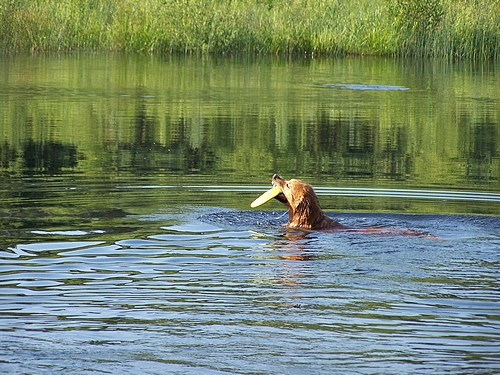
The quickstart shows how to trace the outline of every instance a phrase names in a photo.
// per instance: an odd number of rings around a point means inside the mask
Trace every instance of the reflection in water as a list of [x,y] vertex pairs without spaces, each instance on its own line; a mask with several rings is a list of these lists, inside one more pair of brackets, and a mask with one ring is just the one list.
[[305,231],[287,231],[282,234],[284,241],[276,241],[275,246],[283,252],[280,256],[280,258],[289,260],[302,261],[309,261],[315,259],[314,253],[310,251],[311,245],[315,240],[308,238],[312,233]]
[[499,179],[492,175],[491,171],[494,167],[499,155],[499,142],[500,136],[499,125],[492,122],[487,117],[484,123],[473,123],[467,127],[467,132],[461,135],[463,145],[464,155],[467,165],[467,178],[477,181],[485,181],[489,182],[493,179],[497,183]]
[[[364,181],[368,184],[403,181],[418,186],[475,186],[498,182],[500,176],[498,102],[494,80],[495,66],[455,66],[429,62],[425,69],[410,62],[376,59],[310,60],[294,63],[273,59],[237,61],[188,58],[150,59],[84,55],[76,57],[22,57],[2,62],[11,74],[4,76],[0,121],[4,136],[0,157],[3,168],[12,172],[24,169],[39,172],[51,173],[70,168],[86,174],[113,173],[156,173],[225,175],[232,180],[240,180],[242,172],[261,178],[279,170],[284,175],[310,176],[331,182]],[[333,76],[342,87],[361,86],[378,90],[324,90]],[[409,90],[381,90],[385,88],[403,87]]]
[[365,90],[384,91],[400,91],[409,90],[409,88],[405,87],[397,86],[377,85],[355,84],[347,84],[343,83],[345,84],[324,84],[321,86],[326,87],[336,87],[345,89],[358,90],[367,91]]
[[[495,62],[476,65],[379,59],[303,60],[131,56],[112,55],[18,56],[3,58],[0,80],[0,317],[0,373],[100,373],[112,370],[122,373],[329,373],[333,370],[361,373],[492,373],[498,369],[498,273],[499,217],[474,216],[469,213],[499,215],[500,144]],[[287,219],[281,203],[268,202],[269,211],[249,210],[249,203],[269,186],[273,172],[312,183],[327,214],[352,228],[384,227],[407,228],[434,234],[444,241],[415,237],[374,236],[346,231],[339,233],[290,233],[281,226]],[[393,211],[399,214],[377,214],[370,211]],[[335,81],[342,87],[323,87]]]
[[25,170],[28,173],[44,173],[51,174],[60,173],[64,170],[73,169],[77,166],[77,150],[75,146],[71,145],[65,145],[60,142],[48,141],[44,142],[40,141],[36,142],[30,140],[23,145],[22,159],[24,160]]

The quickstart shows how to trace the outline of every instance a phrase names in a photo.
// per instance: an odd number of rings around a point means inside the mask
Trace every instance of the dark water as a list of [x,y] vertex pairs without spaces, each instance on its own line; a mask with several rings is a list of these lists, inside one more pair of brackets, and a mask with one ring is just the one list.
[[[499,373],[500,365],[499,249],[500,243],[500,132],[497,64],[452,64],[374,59],[309,60],[128,57],[117,55],[3,57],[0,91],[0,373],[260,374]],[[312,182],[327,213],[353,228],[380,226],[420,230],[436,237],[411,237],[352,233],[303,233],[286,231],[283,206],[272,201],[258,210],[249,210],[249,203],[269,186],[274,172]]]

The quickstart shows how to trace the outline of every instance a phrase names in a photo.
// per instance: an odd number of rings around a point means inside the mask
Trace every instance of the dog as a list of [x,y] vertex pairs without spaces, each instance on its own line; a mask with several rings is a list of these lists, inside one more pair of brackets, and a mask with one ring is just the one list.
[[273,186],[278,187],[281,191],[275,198],[286,205],[288,208],[289,220],[287,226],[290,228],[296,228],[314,230],[337,229],[347,229],[345,226],[330,218],[324,214],[320,206],[318,198],[311,185],[297,179],[285,180],[275,173],[272,177],[272,182]]
[[337,231],[342,230],[351,232],[396,235],[404,235],[424,237],[435,237],[424,232],[409,229],[389,228],[364,228],[356,229],[350,228],[332,219],[325,215],[320,206],[318,198],[311,185],[297,179],[285,180],[275,173],[272,177],[272,186],[280,189],[280,193],[274,197],[288,207],[289,220],[287,226],[289,229],[332,231]]

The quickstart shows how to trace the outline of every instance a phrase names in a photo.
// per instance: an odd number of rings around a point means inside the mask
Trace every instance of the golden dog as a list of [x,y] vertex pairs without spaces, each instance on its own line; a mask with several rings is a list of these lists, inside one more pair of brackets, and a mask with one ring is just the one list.
[[410,229],[388,228],[381,227],[373,228],[351,229],[325,215],[320,206],[318,198],[313,189],[309,184],[297,179],[285,180],[275,173],[272,178],[273,189],[277,195],[272,194],[274,198],[285,204],[288,208],[289,220],[287,226],[292,229],[315,230],[331,231],[342,230],[359,233],[369,233],[393,235],[403,235],[436,238],[435,236],[419,231],[415,231]]
[[273,174],[272,181],[273,186],[278,187],[281,191],[275,198],[286,205],[288,209],[289,218],[288,227],[293,228],[298,228],[315,230],[334,229],[344,229],[346,227],[326,216],[320,207],[319,200],[312,187],[308,184],[297,179],[285,180],[276,174]]

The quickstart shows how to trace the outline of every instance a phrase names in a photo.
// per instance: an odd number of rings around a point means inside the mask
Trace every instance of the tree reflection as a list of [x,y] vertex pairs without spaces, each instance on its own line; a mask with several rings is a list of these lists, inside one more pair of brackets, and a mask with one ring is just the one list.
[[[3,174],[55,174],[70,171],[98,177],[125,172],[138,175],[164,173],[171,175],[205,174],[217,176],[223,173],[234,181],[246,176],[264,177],[278,171],[288,176],[335,181],[353,181],[369,184],[381,181],[409,181],[418,186],[488,183],[500,179],[498,117],[492,101],[475,99],[471,101],[467,96],[494,98],[487,83],[488,67],[484,67],[484,81],[477,81],[474,68],[448,71],[430,63],[422,69],[415,65],[380,59],[313,60],[304,64],[270,60],[254,61],[222,61],[219,65],[203,59],[132,59],[106,56],[101,60],[95,57],[81,56],[77,58],[46,59],[39,63],[43,68],[35,72],[31,61],[16,60],[20,74],[5,76],[7,99],[0,109],[0,125],[4,139],[0,146],[0,166]],[[369,84],[372,80],[401,82],[412,89],[406,91],[376,92],[357,91],[306,83],[310,78],[340,81],[362,78]],[[432,90],[420,82],[430,82]],[[62,69],[60,74],[46,74],[57,70]],[[461,95],[456,95],[459,80]],[[454,74],[462,78],[450,80]]]
[[29,139],[23,146],[22,156],[24,163],[25,173],[41,173],[54,174],[59,173],[65,168],[76,168],[78,164],[77,150],[76,146],[62,143],[57,141],[46,141]]

